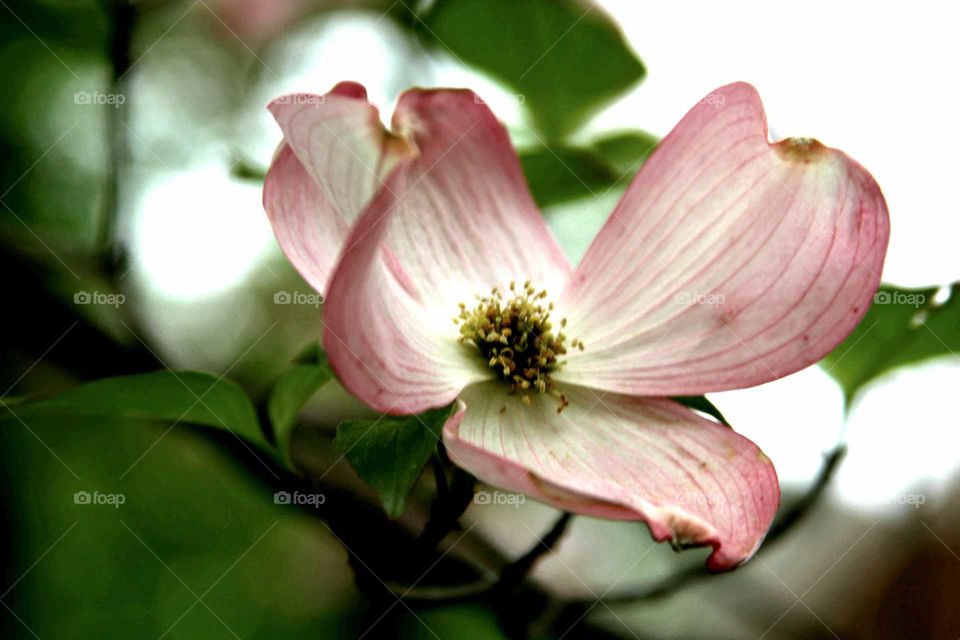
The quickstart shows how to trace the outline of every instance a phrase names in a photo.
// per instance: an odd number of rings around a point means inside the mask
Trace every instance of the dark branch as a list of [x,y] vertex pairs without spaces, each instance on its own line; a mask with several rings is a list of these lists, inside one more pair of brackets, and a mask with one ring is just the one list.
[[846,454],[846,445],[840,444],[825,454],[823,464],[815,480],[800,499],[789,510],[785,512],[775,521],[767,535],[764,545],[768,546],[783,536],[815,506],[828,486],[836,470]]
[[[812,510],[826,489],[846,452],[846,447],[841,444],[825,454],[823,463],[814,481],[800,499],[788,510],[782,513],[774,522],[761,548],[761,552],[769,548],[782,538]],[[603,598],[603,602],[608,605],[628,605],[639,601],[652,600],[671,594],[682,587],[712,576],[698,565],[689,567],[671,576],[658,584],[624,592]],[[583,600],[570,603],[578,606],[591,605],[595,600]]]
[[102,266],[109,275],[115,276],[121,256],[115,245],[115,235],[120,205],[120,176],[121,168],[129,156],[125,117],[128,112],[126,96],[123,91],[123,79],[130,68],[132,39],[138,16],[136,5],[127,0],[103,0],[110,23],[108,50],[111,66],[111,92],[115,95],[123,95],[124,99],[107,110],[107,146],[108,169],[98,239],[98,247],[101,254]]
[[491,591],[497,592],[508,593],[520,584],[532,569],[535,564],[544,554],[551,552],[564,533],[572,517],[571,513],[564,513],[557,520],[546,535],[541,538],[528,552],[504,568],[499,579]]
[[[448,534],[459,527],[459,519],[473,499],[476,478],[449,462],[442,444],[437,451],[438,458],[434,466],[434,471],[437,476],[438,489],[443,485],[443,491],[438,491],[437,497],[432,504],[430,516],[418,540],[425,553],[432,553]],[[448,484],[444,468],[450,467],[451,478]]]

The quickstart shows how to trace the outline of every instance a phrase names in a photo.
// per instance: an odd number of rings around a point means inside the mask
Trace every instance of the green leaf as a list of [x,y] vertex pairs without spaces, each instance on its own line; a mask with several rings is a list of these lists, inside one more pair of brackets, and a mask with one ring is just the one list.
[[606,136],[585,147],[578,147],[566,145],[540,146],[524,150],[520,154],[521,165],[535,200],[539,206],[543,207],[587,196],[599,196],[618,186],[626,186],[657,144],[657,138],[643,131],[631,131]]
[[18,404],[14,415],[8,410],[0,420],[24,419],[30,417],[94,417],[196,424],[230,431],[268,451],[272,450],[263,435],[253,404],[241,388],[233,382],[207,373],[160,371],[149,373],[103,379],[83,384],[51,398]]
[[[30,429],[6,421],[0,429],[0,463],[4,480],[5,535],[17,541],[19,553],[10,556],[8,572],[24,578],[2,601],[19,613],[40,638],[160,638],[194,600],[170,574],[171,569],[190,585],[212,584],[232,565],[236,565],[209,595],[209,603],[241,638],[335,638],[351,614],[343,605],[343,591],[350,589],[348,577],[339,578],[338,589],[310,589],[316,567],[323,566],[337,550],[316,518],[301,507],[276,502],[273,492],[294,486],[272,487],[265,474],[251,473],[246,465],[236,464],[228,450],[214,445],[197,428],[180,426],[167,433],[165,425],[112,418],[55,416],[24,418]],[[166,638],[233,639],[215,617],[186,616]],[[123,494],[123,505],[76,504],[75,492]],[[0,623],[0,637],[34,639],[28,632],[16,633],[9,618]],[[62,535],[54,550],[56,563],[31,565]]]
[[375,488],[388,515],[393,518],[402,514],[409,494],[440,440],[442,426],[451,413],[451,407],[428,411],[420,415],[398,417],[386,416],[373,420],[352,420],[343,422],[338,429],[334,444],[342,451],[360,477]]
[[240,180],[258,183],[263,183],[266,176],[266,169],[244,158],[238,158],[233,162],[231,170],[231,176]]
[[300,356],[297,364],[280,375],[272,387],[267,402],[267,412],[279,452],[288,467],[292,468],[289,447],[291,437],[298,415],[306,403],[321,387],[332,379],[333,375],[324,353],[318,347]]
[[540,130],[551,140],[558,140],[581,125],[586,118],[614,97],[644,77],[646,68],[628,46],[615,23],[593,3],[582,0],[437,0],[417,24],[418,34],[428,42],[498,79],[518,94]]
[[960,348],[960,282],[951,284],[949,300],[942,303],[934,302],[939,288],[904,289],[883,285],[874,297],[874,302],[857,328],[830,354],[820,362],[827,372],[839,382],[844,391],[848,408],[861,389],[870,381],[891,370],[938,356],[956,355]]
[[523,170],[535,201],[541,207],[580,198],[598,193],[616,181],[617,175],[604,160],[588,149],[569,147],[539,147],[522,152],[520,158]]
[[658,137],[645,131],[636,130],[614,133],[606,135],[594,141],[591,146],[613,169],[621,180],[629,181],[654,150],[659,141]]
[[731,426],[725,418],[718,408],[709,400],[704,396],[678,396],[671,398],[675,401],[697,411],[710,415],[726,426]]

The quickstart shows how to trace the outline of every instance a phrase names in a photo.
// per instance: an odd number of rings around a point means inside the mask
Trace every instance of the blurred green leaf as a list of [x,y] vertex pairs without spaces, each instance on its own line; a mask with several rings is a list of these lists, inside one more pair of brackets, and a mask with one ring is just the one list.
[[643,131],[632,131],[619,133],[604,137],[585,147],[579,147],[564,145],[540,146],[524,150],[520,154],[521,164],[535,200],[539,206],[544,207],[592,195],[596,196],[605,193],[618,186],[625,186],[656,146],[657,138]]
[[266,169],[244,158],[239,158],[234,160],[231,169],[231,175],[236,178],[257,183],[263,183],[266,176]]
[[937,356],[956,355],[960,348],[960,281],[950,285],[950,298],[941,304],[934,301],[938,288],[904,289],[883,285],[874,297],[874,302],[857,328],[831,353],[821,363],[827,372],[838,381],[843,388],[848,406],[862,387],[885,372]]
[[384,415],[376,420],[352,420],[343,422],[338,429],[334,444],[343,452],[359,476],[366,482],[375,488],[388,515],[395,518],[402,514],[409,494],[440,440],[442,426],[452,411],[448,407],[425,412],[419,415],[398,417]]
[[579,127],[591,113],[645,76],[645,67],[629,48],[615,23],[591,2],[579,0],[490,0],[483,2],[472,0],[437,0],[422,18],[420,33],[428,42],[448,51],[466,64],[479,68],[516,91],[541,131],[551,140],[557,140]]
[[[20,619],[0,615],[0,638],[235,638],[251,639],[344,637],[344,628],[352,628],[356,595],[340,544],[316,516],[299,507],[274,502],[272,488],[246,464],[193,429],[168,429],[169,425],[94,416],[70,418],[53,416],[28,418],[29,430],[16,423],[0,430],[0,479],[5,487],[4,507],[12,553],[7,557],[10,579],[23,578],[3,599]],[[123,505],[77,503],[75,493],[123,494]],[[203,597],[210,610],[198,606],[191,590]]]
[[83,384],[51,398],[20,404],[15,415],[0,416],[0,420],[33,417],[94,417],[151,421],[173,421],[207,426],[229,431],[268,451],[273,451],[263,435],[253,404],[241,388],[233,382],[207,373],[159,371],[143,374],[108,378]]
[[289,448],[290,440],[297,416],[310,398],[326,383],[333,379],[333,375],[323,351],[317,345],[313,352],[305,356],[301,356],[299,363],[286,371],[278,378],[271,390],[267,402],[267,411],[279,452],[288,467],[293,468]]
[[602,158],[588,149],[569,147],[539,147],[522,152],[520,156],[522,167],[532,194],[537,204],[542,207],[573,200],[597,193],[615,182],[617,178],[616,174]]
[[593,142],[591,146],[609,165],[617,174],[621,180],[625,179],[629,181],[654,150],[659,141],[659,137],[644,131],[637,130],[619,132],[605,135]]
[[718,408],[709,400],[704,396],[678,396],[671,399],[690,408],[707,414],[713,417],[726,426],[730,425]]

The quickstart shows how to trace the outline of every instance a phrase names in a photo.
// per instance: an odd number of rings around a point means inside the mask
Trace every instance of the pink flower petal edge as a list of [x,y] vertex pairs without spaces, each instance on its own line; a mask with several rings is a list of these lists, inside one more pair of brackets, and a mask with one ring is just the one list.
[[529,495],[558,508],[580,514],[646,522],[655,541],[671,541],[680,546],[709,545],[714,549],[706,564],[711,571],[731,570],[752,556],[762,541],[779,506],[779,487],[773,464],[754,444],[727,427],[707,420],[671,400],[596,393],[584,388],[564,388],[571,404],[558,415],[554,399],[540,395],[530,407],[508,393],[504,385],[494,381],[476,384],[463,391],[456,412],[444,426],[444,442],[452,460],[489,484]]
[[330,284],[325,313],[324,347],[338,376],[347,389],[375,409],[391,413],[413,413],[451,403],[466,384],[491,377],[494,372],[457,340],[459,334],[450,319],[458,313],[458,303],[473,304],[475,295],[528,278],[559,293],[572,270],[548,230],[529,193],[517,157],[501,124],[473,92],[461,90],[412,90],[401,96],[393,120],[392,130],[416,150],[415,158],[400,162],[351,231]]
[[760,97],[750,85],[738,83],[715,90],[688,113],[644,164],[578,267],[563,302],[570,310],[570,332],[586,344],[584,352],[572,354],[559,379],[600,389],[642,395],[692,395],[756,385],[787,375],[818,361],[842,341],[863,317],[879,284],[889,233],[888,210],[876,182],[861,166],[841,152],[809,139],[789,139],[771,145]]
[[284,139],[267,173],[264,186],[263,203],[280,246],[292,264],[313,288],[324,294],[340,250],[352,225],[378,189],[383,179],[396,162],[411,151],[395,141],[380,123],[377,109],[366,101],[366,90],[359,84],[346,82],[339,84],[326,95],[294,94],[283,96],[270,103],[269,108],[284,133]]

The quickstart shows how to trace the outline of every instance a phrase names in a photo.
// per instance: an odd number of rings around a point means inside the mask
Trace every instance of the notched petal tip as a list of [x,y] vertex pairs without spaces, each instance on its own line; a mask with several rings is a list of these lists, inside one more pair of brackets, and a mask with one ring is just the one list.
[[[765,536],[779,505],[779,484],[772,463],[751,442],[726,427],[713,423],[670,401],[606,394],[600,408],[588,409],[597,403],[590,391],[568,387],[572,417],[558,417],[548,403],[521,404],[494,382],[469,386],[461,395],[457,412],[444,427],[444,442],[451,459],[487,483],[527,495],[562,510],[594,517],[645,522],[654,541],[670,543],[675,549],[709,546],[713,550],[705,563],[710,572],[732,571],[753,556]],[[590,420],[592,428],[579,429],[581,419]]]
[[754,554],[760,543],[747,553],[733,553],[723,541],[716,529],[685,512],[666,512],[660,516],[659,526],[664,529],[664,533],[658,536],[653,525],[648,525],[656,542],[668,542],[677,553],[690,549],[710,547],[712,551],[706,561],[706,570],[711,573],[720,573],[734,570],[749,560]]
[[594,388],[647,396],[695,395],[762,384],[797,371],[824,357],[854,329],[879,284],[889,233],[887,206],[873,177],[842,151],[802,136],[771,142],[761,99],[750,85],[737,83],[714,90],[695,105],[647,160],[580,263],[564,299],[572,325],[590,349],[570,356],[561,380]]
[[825,158],[831,149],[816,139],[808,137],[791,137],[772,144],[771,146],[782,160],[792,162],[799,162],[807,164]]
[[318,108],[327,103],[329,97],[335,97],[356,100],[364,103],[368,102],[366,89],[362,84],[351,81],[343,81],[338,83],[328,92],[324,94],[318,94],[299,92],[288,93],[275,98],[268,103],[267,108],[275,117],[280,109],[290,106],[311,106]]
[[355,82],[340,82],[327,94],[292,93],[275,98],[268,106],[284,136],[267,173],[263,194],[263,203],[280,246],[291,262],[315,289],[323,294],[338,255],[352,225],[372,198],[379,183],[400,160],[410,154],[405,145],[385,131],[376,108],[367,102],[365,87]]
[[353,98],[366,101],[367,99],[367,92],[365,88],[362,84],[352,81],[342,81],[337,84],[330,90],[330,94]]
[[[643,508],[637,508],[629,519],[639,519],[646,523],[653,540],[661,543],[666,542],[677,552],[691,549],[708,547],[712,550],[705,563],[708,573],[718,573],[731,571],[743,565],[753,557],[761,546],[773,517],[779,507],[779,490],[764,492],[764,496],[774,496],[773,504],[764,504],[766,527],[758,529],[750,536],[740,536],[730,530],[722,531],[701,516],[677,505],[689,502],[689,498],[693,496],[695,504],[703,501],[703,495],[679,496],[674,500],[677,504],[648,505]],[[776,472],[768,458],[760,452],[758,460],[765,469],[769,486],[779,486]],[[715,504],[713,500],[707,500],[707,504],[718,507],[724,500],[718,498]]]
[[419,155],[420,151],[417,145],[413,139],[399,134],[390,130],[384,130],[383,147],[386,155],[399,161],[413,160]]
[[391,122],[391,128],[400,136],[412,140],[418,137],[431,134],[431,127],[435,128],[438,121],[456,122],[464,129],[460,132],[465,134],[467,130],[478,123],[481,118],[488,118],[492,122],[498,121],[483,101],[473,90],[450,88],[418,88],[407,89],[400,97]]

